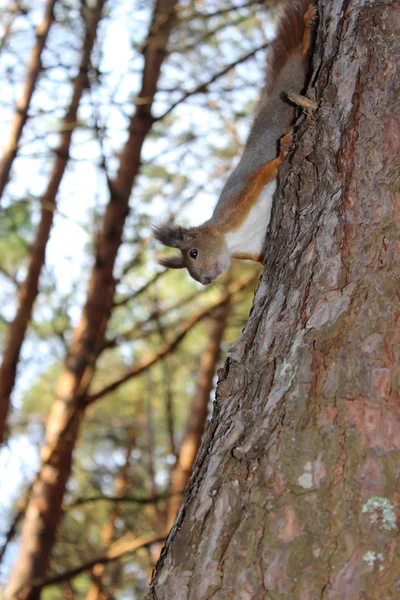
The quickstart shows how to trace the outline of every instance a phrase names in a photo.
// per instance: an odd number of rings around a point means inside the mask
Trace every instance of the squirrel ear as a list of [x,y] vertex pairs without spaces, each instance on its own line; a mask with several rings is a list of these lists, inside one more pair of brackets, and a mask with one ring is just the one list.
[[164,245],[169,247],[180,248],[183,243],[188,230],[179,226],[174,225],[170,224],[161,224],[155,223],[151,227],[154,237]]
[[171,256],[173,257],[169,257],[163,258],[158,261],[160,265],[169,268],[177,269],[181,268],[185,268],[184,267],[182,256]]

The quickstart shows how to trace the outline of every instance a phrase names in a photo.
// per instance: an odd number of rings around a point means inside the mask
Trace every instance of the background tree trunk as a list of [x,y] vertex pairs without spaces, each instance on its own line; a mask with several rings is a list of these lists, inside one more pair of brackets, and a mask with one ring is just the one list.
[[400,458],[400,415],[398,391],[400,376],[399,301],[399,225],[400,207],[398,189],[400,126],[398,114],[399,5],[391,0],[319,2],[319,31],[314,59],[316,96],[319,106],[313,119],[303,119],[290,154],[280,174],[281,184],[274,210],[265,270],[248,324],[230,354],[219,383],[213,418],[198,456],[183,507],[163,549],[148,599],[286,599],[374,600],[400,597],[400,563],[398,526]]
[[[122,498],[127,495],[129,484],[128,472],[131,459],[131,455],[136,443],[136,436],[135,431],[133,428],[127,432],[127,444],[126,448],[125,461],[115,479],[115,494],[117,498]],[[105,572],[107,568],[106,564],[95,564],[91,571],[91,575],[92,583],[86,596],[86,600],[106,600],[112,596],[111,589],[106,595],[103,590],[104,586],[103,580]],[[109,521],[103,525],[101,537],[103,545],[108,550],[116,538],[116,522],[120,515],[120,507],[118,502],[115,502],[111,509]],[[113,583],[117,584],[121,574],[117,564],[117,572],[114,567],[114,572],[112,579]]]
[[[0,367],[0,445],[6,437],[7,420],[10,404],[10,396],[14,386],[21,350],[32,314],[33,307],[39,290],[39,280],[45,260],[46,249],[50,234],[56,209],[56,199],[69,159],[69,153],[73,132],[77,123],[77,115],[83,93],[87,86],[87,72],[90,65],[90,59],[105,0],[100,0],[93,11],[87,11],[87,24],[79,72],[73,83],[72,96],[70,104],[62,122],[63,129],[60,138],[60,142],[55,152],[55,159],[47,188],[41,199],[41,215],[34,242],[31,247],[27,274],[19,289],[18,298],[18,307],[14,318],[9,327],[3,349],[2,360]],[[48,7],[49,14],[46,18],[49,22],[53,9]],[[16,119],[20,119],[21,113],[17,113]]]
[[140,93],[135,112],[131,119],[128,138],[120,157],[120,164],[116,178],[109,182],[110,199],[106,209],[102,228],[96,240],[96,255],[82,316],[75,330],[64,370],[59,379],[56,391],[56,397],[51,409],[46,428],[46,442],[41,452],[42,464],[27,509],[21,536],[20,551],[6,588],[5,599],[10,600],[16,598],[34,600],[40,597],[40,588],[34,586],[32,580],[45,576],[62,511],[62,502],[72,463],[72,457],[83,413],[86,407],[87,393],[99,354],[104,345],[104,336],[111,311],[115,287],[113,272],[117,253],[121,243],[124,224],[128,213],[128,206],[131,189],[140,166],[142,145],[152,125],[151,109],[163,60],[166,55],[166,47],[174,16],[176,0],[159,0],[156,5],[144,53],[145,59]]

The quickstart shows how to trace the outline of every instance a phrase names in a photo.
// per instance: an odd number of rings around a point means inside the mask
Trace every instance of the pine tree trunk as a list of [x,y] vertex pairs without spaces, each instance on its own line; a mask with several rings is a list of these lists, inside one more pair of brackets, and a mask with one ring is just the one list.
[[[129,479],[128,475],[132,452],[136,444],[136,437],[135,428],[128,430],[128,436],[125,454],[125,460],[115,478],[115,497],[120,498],[125,497],[129,491]],[[110,595],[103,592],[104,585],[104,576],[107,569],[107,565],[99,563],[91,568],[91,577],[92,581],[85,600],[106,600],[111,597],[113,591],[109,589]],[[115,540],[116,528],[116,522],[120,516],[120,507],[118,502],[115,502],[111,509],[109,521],[103,525],[101,533],[101,539],[104,548],[108,549]],[[120,578],[115,571],[116,565],[114,564],[111,569],[114,567],[114,573],[112,577],[113,584],[117,587]],[[119,566],[117,562],[117,569],[120,572]]]
[[88,389],[91,382],[97,358],[104,345],[104,337],[112,307],[115,285],[113,274],[114,265],[121,242],[131,189],[140,165],[141,148],[152,124],[151,108],[156,89],[162,63],[166,55],[166,47],[175,12],[176,0],[157,0],[144,55],[145,59],[141,89],[138,97],[146,100],[137,104],[135,113],[130,122],[128,139],[120,157],[120,165],[116,178],[110,182],[110,198],[105,214],[102,229],[96,241],[96,257],[89,284],[86,301],[80,321],[74,332],[72,344],[67,357],[65,366],[57,385],[56,394],[46,426],[46,441],[41,453],[42,465],[29,502],[21,535],[20,550],[5,592],[4,600],[37,600],[40,596],[40,587],[35,586],[35,580],[41,579],[47,570],[58,524],[61,517],[62,501],[71,469],[72,455],[79,430],[79,426],[85,409]]
[[324,0],[319,3],[319,29],[314,59],[317,108],[315,118],[303,119],[280,176],[281,183],[274,209],[264,274],[246,328],[230,354],[219,383],[214,414],[198,456],[183,507],[164,548],[148,597],[154,600],[257,599],[393,600],[400,597],[399,505],[400,445],[399,225],[400,207],[398,180],[400,135],[399,106],[399,4],[390,0]]
[[87,71],[90,65],[90,59],[97,32],[97,28],[100,21],[105,0],[99,0],[93,12],[87,11],[87,25],[79,71],[73,85],[71,102],[63,119],[63,130],[60,136],[60,142],[55,152],[55,159],[46,190],[41,199],[41,216],[34,242],[31,247],[27,273],[24,281],[19,288],[17,312],[8,329],[2,356],[2,362],[0,366],[0,445],[6,437],[7,420],[10,404],[10,396],[14,386],[21,350],[32,315],[33,306],[39,291],[39,280],[45,261],[45,253],[51,230],[56,206],[57,195],[69,160],[69,152],[73,133],[77,120],[77,114],[83,93],[87,86]]

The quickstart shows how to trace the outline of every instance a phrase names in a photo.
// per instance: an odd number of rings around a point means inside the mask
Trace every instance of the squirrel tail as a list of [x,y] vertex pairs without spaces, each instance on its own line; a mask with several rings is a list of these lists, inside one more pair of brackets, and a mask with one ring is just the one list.
[[277,34],[270,47],[267,74],[267,93],[276,87],[277,79],[287,62],[294,53],[301,52],[305,33],[305,16],[309,8],[315,6],[315,0],[286,0],[283,5],[282,13],[279,20],[278,25]]
[[279,151],[281,137],[287,134],[294,118],[295,110],[294,106],[287,98],[287,93],[291,90],[301,94],[306,84],[309,37],[308,27],[315,14],[315,0],[286,0],[283,13],[278,25],[277,35],[270,48],[267,72],[267,80],[249,136],[241,159],[224,186],[213,216],[217,219],[225,217],[227,207],[235,204],[244,193],[250,177],[260,168],[276,158]]

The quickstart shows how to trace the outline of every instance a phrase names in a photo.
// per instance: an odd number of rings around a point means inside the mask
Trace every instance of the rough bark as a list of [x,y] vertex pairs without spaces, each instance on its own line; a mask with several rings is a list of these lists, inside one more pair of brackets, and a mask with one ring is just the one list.
[[154,599],[266,599],[393,600],[400,595],[399,511],[400,441],[399,229],[400,203],[398,183],[400,134],[399,109],[399,5],[396,1],[326,0],[319,3],[320,20],[314,61],[317,108],[314,119],[303,120],[295,137],[294,147],[280,173],[281,185],[274,208],[264,273],[246,329],[235,345],[220,376],[213,418],[199,453],[181,512],[167,540],[148,597]]
[[63,130],[60,136],[60,142],[55,152],[56,156],[46,190],[41,199],[41,216],[34,242],[31,248],[26,278],[19,288],[17,309],[16,314],[8,329],[4,345],[0,370],[0,445],[4,441],[6,434],[7,420],[10,404],[10,398],[14,385],[21,350],[29,323],[32,315],[33,306],[39,291],[39,280],[45,260],[45,253],[53,222],[58,191],[68,163],[70,147],[73,133],[77,119],[78,108],[84,91],[87,86],[87,71],[90,65],[90,57],[96,37],[98,23],[101,17],[104,0],[99,0],[93,12],[87,12],[87,25],[79,73],[75,79],[73,86],[71,102],[63,119]]
[[27,510],[21,537],[20,550],[5,593],[5,600],[17,599],[36,600],[40,595],[40,588],[30,585],[30,580],[43,578],[47,570],[58,523],[61,517],[62,500],[71,469],[72,455],[86,403],[86,395],[91,382],[97,358],[103,345],[108,320],[112,309],[115,286],[113,275],[114,264],[121,241],[124,224],[128,213],[128,205],[131,189],[139,169],[142,144],[152,125],[151,109],[175,11],[176,0],[157,0],[144,55],[145,59],[141,86],[135,112],[130,122],[128,138],[120,156],[120,164],[116,178],[109,182],[110,195],[101,230],[96,241],[96,256],[89,284],[86,301],[80,321],[74,332],[64,371],[60,377],[46,427],[46,441],[42,451],[42,464]]
[[183,492],[189,480],[197,453],[199,449],[206,425],[210,395],[213,388],[215,374],[220,354],[221,345],[230,309],[229,297],[222,306],[216,310],[211,319],[208,339],[206,348],[201,358],[198,375],[197,388],[188,409],[188,415],[182,439],[176,464],[171,475],[171,496],[168,502],[168,529],[171,527],[183,500],[179,494]]
[[57,0],[48,0],[45,8],[45,12],[43,21],[36,29],[36,42],[32,50],[25,82],[21,97],[17,102],[16,111],[11,124],[11,130],[9,138],[3,151],[3,157],[0,163],[0,203],[5,188],[8,182],[11,169],[13,162],[17,155],[19,142],[25,124],[28,117],[28,113],[31,101],[42,66],[41,58],[46,42],[50,28],[54,20],[54,7]]

